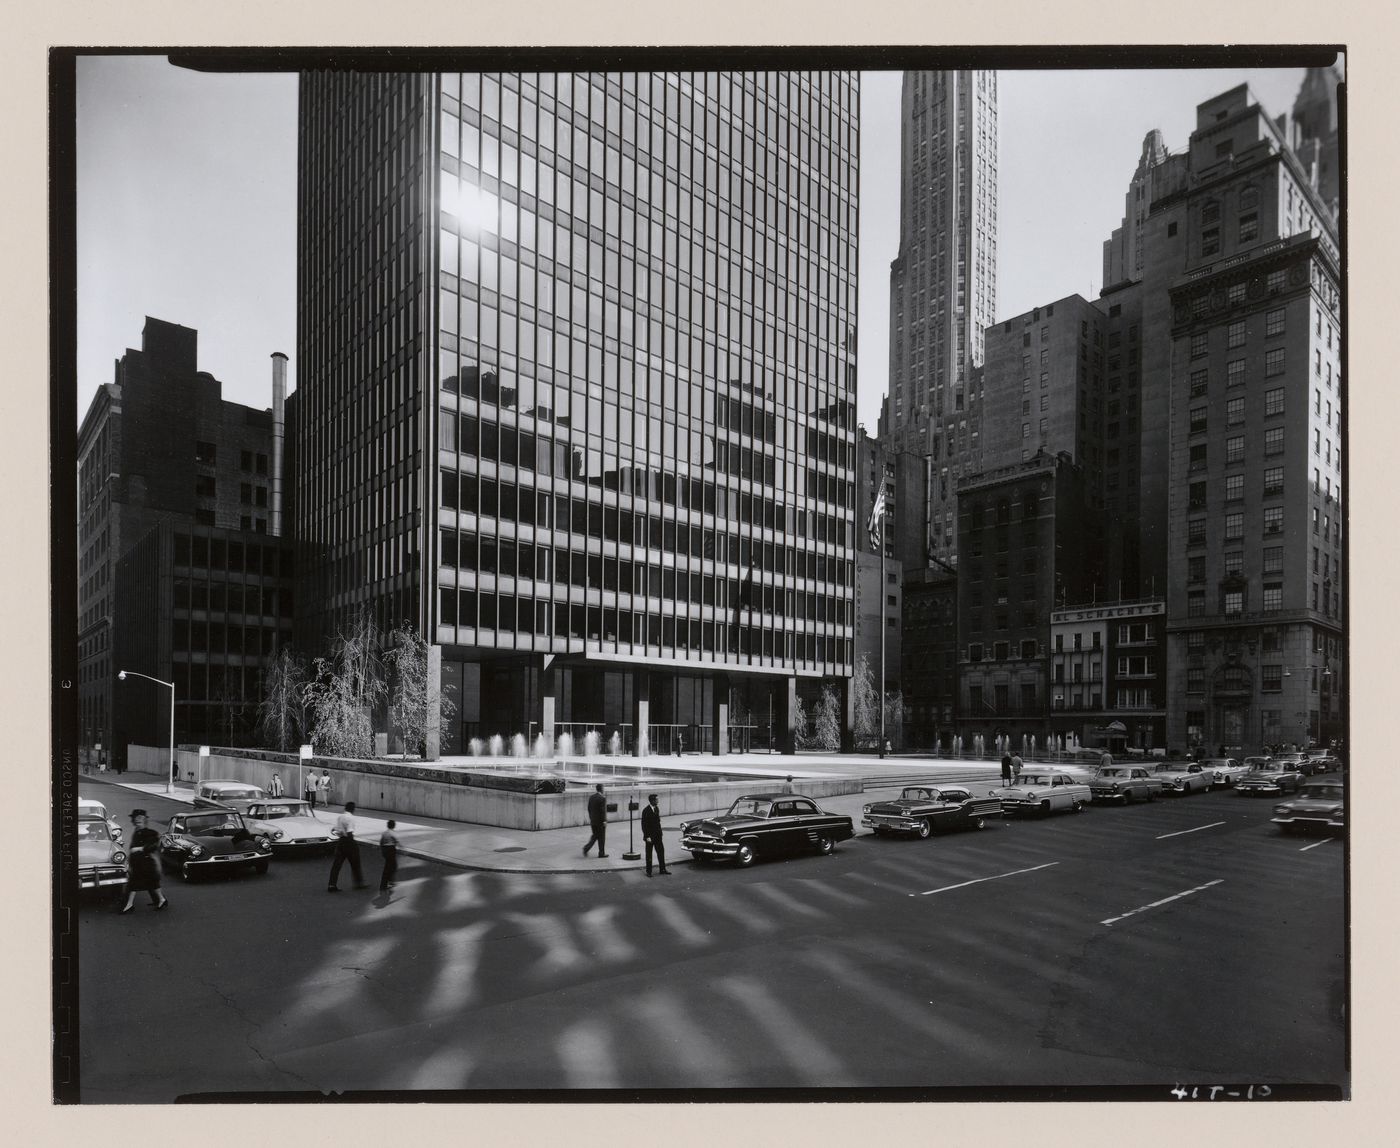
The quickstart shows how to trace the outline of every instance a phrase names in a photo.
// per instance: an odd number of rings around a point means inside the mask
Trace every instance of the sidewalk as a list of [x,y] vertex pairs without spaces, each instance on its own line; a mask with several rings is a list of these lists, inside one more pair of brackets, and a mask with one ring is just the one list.
[[[388,818],[395,818],[401,854],[459,868],[484,871],[550,873],[644,869],[644,852],[639,819],[633,824],[630,839],[628,822],[609,821],[607,836],[608,857],[583,856],[582,847],[589,837],[587,826],[551,830],[529,831],[395,814],[358,806],[354,815],[361,845],[374,850]],[[875,778],[864,793],[825,798],[817,803],[823,810],[852,817],[857,834],[865,832],[859,825],[862,808],[868,802],[897,795],[902,785],[935,778],[969,787],[978,796],[1000,783],[998,766],[979,763],[961,763],[945,765],[911,764],[908,782],[890,781],[900,763],[898,758],[843,760],[848,772]],[[193,804],[193,785],[177,781],[167,795],[164,776],[129,772],[119,775],[110,773],[80,774],[80,780],[105,784],[150,796]],[[661,817],[666,838],[668,866],[692,862],[690,857],[679,845],[679,824],[704,814]],[[337,805],[316,811],[332,820],[343,810]],[[111,802],[108,811],[122,821],[125,810],[120,803]],[[623,854],[630,851],[630,847],[643,856],[636,861],[623,860]],[[793,791],[801,793],[800,782],[793,783]]]

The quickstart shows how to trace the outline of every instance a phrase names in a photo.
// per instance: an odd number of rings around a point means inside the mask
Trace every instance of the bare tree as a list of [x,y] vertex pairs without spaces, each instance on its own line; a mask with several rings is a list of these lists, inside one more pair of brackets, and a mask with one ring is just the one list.
[[854,695],[854,735],[859,744],[875,744],[879,734],[879,720],[878,689],[873,672],[869,664],[868,655],[862,654],[856,666],[851,685]]
[[[834,686],[827,682],[823,687],[819,698],[809,714],[803,714],[806,733],[798,742],[800,748],[821,751],[832,751],[839,748],[841,729],[839,700]],[[799,702],[798,711],[802,710]]]
[[390,718],[402,731],[405,751],[423,755],[428,737],[429,718],[435,703],[439,723],[448,721],[456,711],[455,704],[430,682],[428,670],[429,645],[410,624],[406,623],[389,634],[384,660],[392,668],[393,678],[390,693]]
[[371,613],[363,607],[338,630],[330,657],[315,658],[313,679],[304,687],[303,695],[312,716],[312,743],[318,756],[369,757],[373,754],[373,714],[386,695],[380,658],[380,635]]
[[263,696],[258,706],[257,735],[261,743],[271,749],[288,752],[300,745],[305,728],[305,693],[307,670],[306,661],[289,646],[282,646],[268,661],[263,674]]

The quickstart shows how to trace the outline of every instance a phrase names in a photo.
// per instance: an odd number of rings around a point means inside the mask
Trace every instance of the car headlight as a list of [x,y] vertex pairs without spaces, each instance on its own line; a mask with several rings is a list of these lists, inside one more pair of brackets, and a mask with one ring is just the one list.
[[1281,815],[1285,815],[1292,812],[1291,807],[1287,805],[1278,805],[1274,807],[1274,813]]
[[196,844],[191,847],[189,851],[190,858],[196,858],[202,856],[205,851],[202,846]]
[[125,863],[127,856],[125,852],[121,850],[116,850],[111,856],[112,863],[117,864],[121,864]]
[[862,812],[864,815],[868,815],[871,811],[874,805],[870,804],[865,804],[863,807]]
[[273,840],[282,840],[284,836],[284,832],[279,829],[273,831],[271,835]]
[[269,851],[272,847],[272,842],[266,837],[260,837],[257,841],[257,848],[264,851]]

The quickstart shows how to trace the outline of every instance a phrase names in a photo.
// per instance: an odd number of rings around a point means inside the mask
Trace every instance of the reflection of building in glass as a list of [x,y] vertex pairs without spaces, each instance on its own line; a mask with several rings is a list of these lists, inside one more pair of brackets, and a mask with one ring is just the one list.
[[527,75],[305,75],[301,84],[299,397],[303,408],[298,446],[303,642],[310,644],[356,603],[372,603],[384,625],[412,618],[443,648],[443,685],[458,697],[458,718],[442,744],[451,753],[472,736],[598,731],[633,746],[645,729],[651,748],[726,748],[731,704],[745,715],[735,740],[772,737],[786,746],[799,678],[849,677],[853,654],[855,228],[858,77],[834,72]]

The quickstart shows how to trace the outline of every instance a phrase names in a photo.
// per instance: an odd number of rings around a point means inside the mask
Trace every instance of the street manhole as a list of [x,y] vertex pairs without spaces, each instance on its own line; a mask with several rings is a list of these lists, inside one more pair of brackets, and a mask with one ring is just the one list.
[[498,853],[509,853],[525,851],[525,847],[515,846],[500,847],[494,851]]

